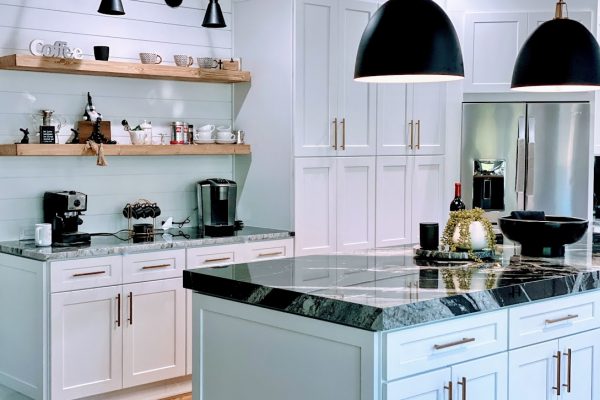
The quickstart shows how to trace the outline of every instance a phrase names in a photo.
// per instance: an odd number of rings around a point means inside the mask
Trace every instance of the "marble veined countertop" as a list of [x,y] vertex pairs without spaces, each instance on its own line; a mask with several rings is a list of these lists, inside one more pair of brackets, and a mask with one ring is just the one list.
[[153,241],[136,243],[131,240],[122,240],[127,238],[126,233],[116,236],[92,236],[91,245],[70,247],[36,247],[32,240],[0,242],[0,252],[41,261],[62,260],[84,257],[90,257],[136,253],[157,250],[232,244],[255,241],[285,239],[294,236],[292,232],[272,229],[247,226],[235,232],[233,236],[220,237],[201,236],[198,228],[169,229],[166,234],[156,235]]
[[363,254],[308,256],[219,267],[188,270],[184,271],[184,287],[206,295],[224,298],[271,309],[372,331],[390,330],[482,311],[486,311],[600,288],[600,255],[596,257],[590,245],[568,245],[564,258],[539,258],[519,256],[519,246],[501,246],[499,254],[494,261],[479,264],[471,262],[440,262],[414,259],[414,249],[410,246],[388,250],[373,250]]

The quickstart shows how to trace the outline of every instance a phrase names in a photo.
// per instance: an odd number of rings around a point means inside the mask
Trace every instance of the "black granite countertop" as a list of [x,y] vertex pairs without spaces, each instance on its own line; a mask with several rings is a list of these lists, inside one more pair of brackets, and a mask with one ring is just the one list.
[[290,237],[294,234],[288,231],[246,226],[240,230],[235,231],[234,235],[221,237],[202,236],[198,228],[169,229],[166,233],[155,235],[153,241],[134,243],[131,239],[127,240],[127,232],[114,236],[93,236],[90,245],[71,247],[37,247],[33,240],[14,241],[0,242],[0,253],[4,253],[42,261],[73,259],[73,258],[102,256],[135,253],[158,250],[216,245],[234,244],[255,241],[284,239]]
[[568,245],[564,258],[536,258],[519,256],[519,246],[502,246],[500,255],[493,261],[479,264],[471,262],[439,262],[413,259],[414,248],[410,247],[371,251],[365,254],[309,256],[220,267],[188,270],[184,272],[184,287],[205,294],[372,331],[390,330],[482,311],[486,311],[600,288],[600,257],[593,254],[590,245]]

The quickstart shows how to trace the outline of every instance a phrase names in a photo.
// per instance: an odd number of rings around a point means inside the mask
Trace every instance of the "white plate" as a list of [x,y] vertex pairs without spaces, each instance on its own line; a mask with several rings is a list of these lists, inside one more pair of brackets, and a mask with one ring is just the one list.
[[217,138],[216,143],[221,144],[232,144],[236,143],[236,139],[230,139],[224,140],[218,139]]
[[195,139],[192,141],[196,144],[208,144],[215,143],[215,139]]

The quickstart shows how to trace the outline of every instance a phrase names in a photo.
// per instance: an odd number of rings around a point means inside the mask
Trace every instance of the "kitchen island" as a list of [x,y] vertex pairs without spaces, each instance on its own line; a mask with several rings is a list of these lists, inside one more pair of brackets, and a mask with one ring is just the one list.
[[506,246],[497,261],[481,264],[438,263],[413,259],[413,248],[369,252],[361,255],[313,256],[184,271],[184,288],[193,289],[194,398],[215,400],[239,398],[254,399],[448,399],[452,398],[491,399],[547,399],[561,394],[576,399],[599,399],[598,380],[592,378],[600,364],[600,262],[584,244],[567,247],[565,258],[526,258],[515,254],[519,249]]

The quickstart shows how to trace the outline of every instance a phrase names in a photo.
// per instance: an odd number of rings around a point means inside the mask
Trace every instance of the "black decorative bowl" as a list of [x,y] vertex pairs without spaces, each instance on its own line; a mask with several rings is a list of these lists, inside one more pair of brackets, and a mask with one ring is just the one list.
[[509,217],[503,217],[499,218],[499,226],[503,234],[509,239],[521,244],[521,254],[526,256],[559,257],[564,256],[564,245],[573,243],[579,240],[585,233],[588,227],[588,221],[583,219],[572,217],[550,216],[546,216],[544,220],[532,220],[520,219]]

